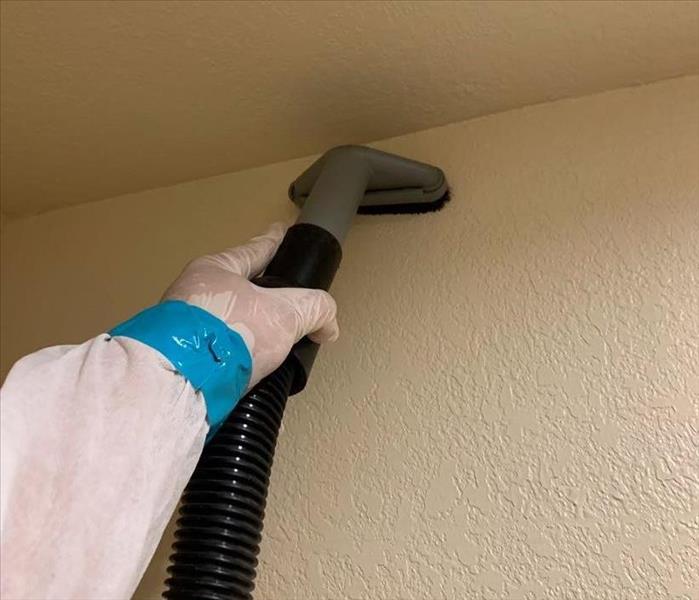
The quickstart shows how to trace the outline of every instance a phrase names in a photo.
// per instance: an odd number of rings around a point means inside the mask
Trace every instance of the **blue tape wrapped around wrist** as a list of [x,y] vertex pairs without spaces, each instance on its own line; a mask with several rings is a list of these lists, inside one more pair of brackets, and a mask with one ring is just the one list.
[[205,401],[210,428],[209,437],[213,434],[235,406],[247,387],[252,371],[252,358],[241,336],[227,326],[224,322],[207,311],[182,301],[166,301],[143,311],[109,331],[110,336],[125,336],[139,341],[157,350],[169,360],[181,375],[185,377],[197,391],[201,391]]

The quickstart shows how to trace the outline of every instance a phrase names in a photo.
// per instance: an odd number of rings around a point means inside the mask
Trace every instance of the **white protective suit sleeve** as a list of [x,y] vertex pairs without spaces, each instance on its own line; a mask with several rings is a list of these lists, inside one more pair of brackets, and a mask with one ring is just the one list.
[[13,367],[3,387],[0,408],[2,423],[2,514],[2,599],[123,599],[131,597],[154,551],[201,452],[208,429],[205,406],[190,384],[158,352],[135,340],[102,335],[78,346],[47,348],[22,359]]
[[[8,600],[43,599],[117,600],[131,597],[200,455],[209,429],[205,400],[160,352],[134,339],[102,334],[80,345],[46,348],[16,362],[0,392],[1,441],[0,526],[0,597]],[[327,293],[316,290],[260,289],[247,279],[262,270],[275,252],[285,230],[277,225],[245,246],[192,261],[166,293],[163,300],[181,300],[210,312],[243,337],[252,359],[252,373],[248,389],[273,370],[284,360],[294,342],[308,334],[319,343],[338,337],[334,303]]]

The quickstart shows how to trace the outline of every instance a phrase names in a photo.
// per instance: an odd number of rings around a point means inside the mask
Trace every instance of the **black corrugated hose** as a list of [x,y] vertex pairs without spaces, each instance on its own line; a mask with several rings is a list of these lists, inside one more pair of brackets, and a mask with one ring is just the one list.
[[263,380],[242,399],[205,449],[183,496],[175,536],[164,597],[171,600],[197,599],[206,600],[249,600],[253,589],[269,480],[278,433],[294,376],[294,364],[288,359],[280,368]]

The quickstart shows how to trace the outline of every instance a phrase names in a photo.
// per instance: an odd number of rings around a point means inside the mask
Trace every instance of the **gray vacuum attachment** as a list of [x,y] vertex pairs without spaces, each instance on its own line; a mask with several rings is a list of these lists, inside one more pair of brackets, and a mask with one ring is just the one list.
[[325,153],[292,183],[289,189],[289,198],[302,209],[297,222],[320,226],[342,243],[356,213],[383,214],[421,213],[440,209],[449,197],[445,175],[439,168],[423,163],[363,146],[346,145],[333,148]]

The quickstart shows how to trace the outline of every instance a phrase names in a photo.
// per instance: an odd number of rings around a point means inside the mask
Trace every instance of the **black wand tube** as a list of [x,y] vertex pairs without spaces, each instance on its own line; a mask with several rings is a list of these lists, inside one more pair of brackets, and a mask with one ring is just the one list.
[[[269,480],[277,438],[288,396],[301,390],[305,386],[318,347],[306,339],[297,344],[280,368],[263,380],[240,401],[203,452],[182,499],[164,597],[170,600],[252,600]],[[341,260],[341,247],[332,235],[316,225],[300,224],[291,228],[262,278],[255,280],[255,284],[267,287],[303,287],[328,289]]]

